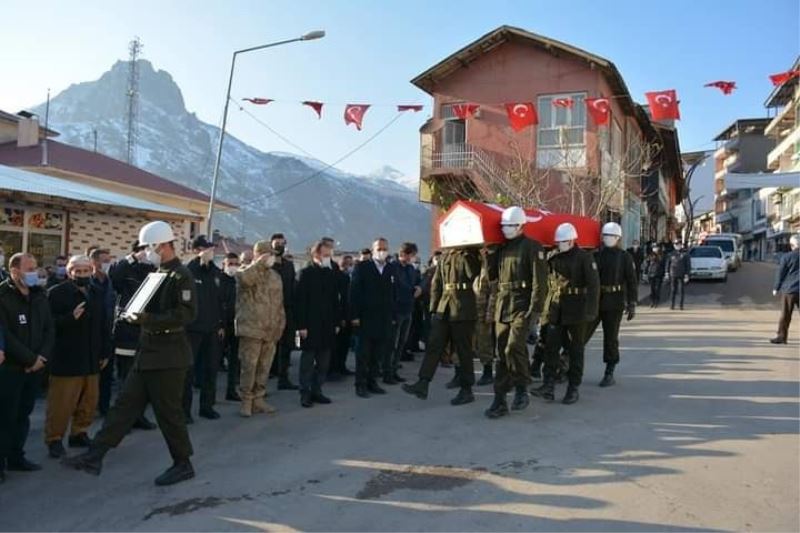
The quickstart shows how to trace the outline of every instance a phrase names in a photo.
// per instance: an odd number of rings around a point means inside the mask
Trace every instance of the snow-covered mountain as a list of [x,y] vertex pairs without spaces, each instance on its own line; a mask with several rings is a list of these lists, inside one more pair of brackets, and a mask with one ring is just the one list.
[[[366,176],[359,176],[331,168],[316,159],[283,152],[264,153],[227,134],[218,190],[219,200],[241,207],[238,214],[219,214],[214,223],[223,233],[253,241],[278,231],[286,233],[294,249],[302,248],[321,236],[333,236],[344,250],[366,247],[377,234],[387,237],[394,246],[405,240],[417,241],[424,254],[428,253],[430,216],[429,208],[417,202],[416,182],[388,165]],[[197,190],[209,192],[219,129],[186,110],[181,91],[168,72],[154,69],[150,62],[140,59],[139,125],[136,160],[138,166]],[[127,131],[125,119],[128,62],[119,61],[97,80],[72,85],[50,101],[50,127],[61,133],[59,141],[92,149],[97,131],[97,150],[105,155],[125,160]],[[33,110],[43,116],[43,105]]]

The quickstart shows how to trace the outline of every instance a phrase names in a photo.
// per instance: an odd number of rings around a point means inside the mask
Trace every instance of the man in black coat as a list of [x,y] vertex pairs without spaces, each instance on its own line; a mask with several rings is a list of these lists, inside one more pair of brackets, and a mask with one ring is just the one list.
[[680,309],[684,310],[685,284],[689,282],[691,267],[691,260],[688,252],[683,249],[683,245],[680,241],[676,241],[674,245],[674,250],[669,256],[667,263],[670,280],[671,294],[671,309],[675,310],[676,296],[680,291]]
[[294,349],[295,341],[294,311],[296,279],[296,273],[294,264],[286,255],[287,240],[282,233],[276,233],[271,236],[271,245],[275,258],[275,262],[272,267],[281,277],[283,284],[283,302],[286,319],[286,323],[283,334],[276,348],[276,353],[270,373],[278,375],[278,390],[297,390],[298,388],[289,378],[289,370],[292,350]]
[[332,401],[323,395],[321,387],[327,375],[331,352],[335,345],[335,337],[338,332],[342,314],[336,274],[332,267],[332,249],[325,241],[318,241],[311,249],[312,261],[300,271],[296,289],[295,322],[301,341],[300,383],[301,405],[306,408],[312,407],[314,403],[328,404]]
[[221,278],[221,285],[223,326],[225,331],[223,343],[223,353],[228,365],[227,377],[226,400],[231,401],[242,402],[237,390],[239,384],[240,362],[238,353],[239,349],[239,339],[235,333],[236,301],[237,296],[236,275],[240,268],[239,256],[234,253],[228,253],[225,258],[223,266],[224,274]]
[[93,267],[90,257],[80,255],[71,257],[68,263],[68,280],[50,289],[48,297],[55,325],[56,339],[53,352],[49,364],[50,372],[45,430],[45,440],[51,458],[60,458],[66,454],[63,444],[63,438],[69,424],[70,428],[69,447],[87,448],[90,442],[87,432],[92,423],[99,396],[100,371],[107,365],[112,352],[111,329],[103,291],[100,286],[91,283]]
[[631,256],[633,260],[637,277],[637,283],[641,280],[642,274],[642,265],[645,259],[645,254],[644,250],[640,245],[639,240],[634,240],[631,247],[628,248],[627,251]]
[[42,467],[26,459],[24,449],[30,426],[29,418],[34,406],[42,370],[50,357],[54,342],[54,327],[51,313],[44,289],[39,286],[36,260],[32,255],[19,253],[11,257],[9,264],[10,278],[0,284],[0,324],[5,335],[5,361],[0,367],[0,483],[5,480],[4,468],[13,471],[39,471]]
[[339,332],[336,337],[336,345],[332,355],[331,366],[329,370],[329,375],[336,374],[343,376],[348,376],[354,373],[347,368],[346,362],[351,348],[352,327],[346,319],[347,310],[349,307],[349,293],[352,273],[353,271],[353,257],[350,255],[346,255],[341,258],[340,268],[336,271],[340,300],[340,307],[342,312]]
[[193,383],[197,380],[200,390],[200,404],[199,415],[210,420],[218,419],[220,415],[213,407],[215,402],[216,386],[222,339],[224,335],[223,320],[223,305],[220,279],[223,274],[213,262],[214,252],[214,245],[201,235],[193,240],[193,249],[197,256],[186,265],[193,277],[197,294],[198,312],[196,318],[187,328],[194,356],[194,365],[190,369],[185,385],[183,405],[187,422],[191,423],[192,419],[191,413],[193,390]]
[[373,243],[371,259],[359,263],[354,270],[350,288],[350,307],[349,312],[352,326],[358,337],[358,348],[356,356],[356,393],[359,397],[367,398],[372,394],[385,394],[385,390],[378,385],[376,380],[380,373],[379,363],[391,347],[392,326],[395,319],[395,297],[394,268],[387,262],[389,250],[387,239],[379,238]]

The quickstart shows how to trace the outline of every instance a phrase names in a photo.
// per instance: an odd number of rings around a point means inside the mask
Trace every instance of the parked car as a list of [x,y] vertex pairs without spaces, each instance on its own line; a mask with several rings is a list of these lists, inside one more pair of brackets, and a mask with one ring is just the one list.
[[728,263],[724,256],[724,252],[720,247],[709,245],[704,243],[702,246],[691,248],[689,252],[691,266],[690,279],[696,280],[703,279],[719,280],[724,282],[727,281],[728,269]]
[[737,243],[737,239],[733,237],[713,235],[705,239],[700,246],[708,246],[717,247],[721,249],[724,257],[727,262],[727,267],[729,271],[736,271],[741,266],[742,258],[742,249]]

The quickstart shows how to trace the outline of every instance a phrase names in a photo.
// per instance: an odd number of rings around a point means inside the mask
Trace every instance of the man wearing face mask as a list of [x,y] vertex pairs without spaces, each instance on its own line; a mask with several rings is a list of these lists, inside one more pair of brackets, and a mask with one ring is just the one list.
[[[109,274],[117,299],[114,317],[114,324],[113,335],[115,363],[117,368],[117,377],[120,384],[124,383],[133,366],[139,343],[141,332],[139,325],[128,322],[122,318],[121,314],[139,287],[149,274],[156,271],[156,267],[146,261],[147,247],[142,245],[137,240],[132,243],[131,252],[111,269]],[[144,411],[134,424],[133,429],[152,430],[156,429],[156,425],[146,417]]]
[[223,343],[223,353],[228,365],[227,376],[226,400],[240,402],[241,398],[236,390],[238,386],[240,369],[238,350],[239,340],[235,333],[236,297],[236,281],[235,277],[240,268],[239,257],[234,253],[228,253],[224,259],[223,268],[224,275],[220,278],[221,284],[222,311],[223,327],[225,331]]
[[62,255],[56,257],[54,262],[53,273],[48,279],[47,287],[48,289],[66,280],[67,276],[67,257]]
[[30,254],[18,253],[11,257],[9,264],[10,277],[0,284],[0,322],[5,338],[5,360],[0,367],[0,484],[5,480],[5,470],[27,472],[40,470],[41,466],[26,459],[24,448],[29,429],[29,417],[34,407],[42,371],[51,355],[55,334],[52,316],[45,292],[38,284],[36,259]]
[[388,240],[379,237],[372,245],[372,259],[359,263],[354,271],[350,289],[350,315],[351,323],[358,336],[358,347],[356,357],[356,395],[362,398],[369,398],[371,394],[383,394],[387,392],[376,383],[380,372],[380,362],[391,349],[391,341],[392,325],[395,320],[395,270],[387,261],[389,253]]
[[671,297],[671,309],[675,311],[676,296],[680,291],[680,309],[684,311],[685,284],[688,283],[691,270],[691,260],[688,252],[684,250],[682,242],[675,241],[674,246],[674,250],[669,256],[667,262],[667,266],[670,279]]
[[549,288],[546,307],[545,364],[543,385],[531,391],[533,395],[549,401],[554,400],[554,384],[558,369],[560,351],[565,345],[569,356],[568,389],[563,399],[564,404],[574,404],[579,398],[578,389],[582,381],[584,361],[584,350],[587,339],[586,334],[588,324],[595,320],[598,314],[600,280],[597,267],[592,255],[577,246],[578,235],[574,225],[564,222],[556,228],[555,237],[559,252],[549,259]]
[[99,397],[99,373],[107,364],[112,353],[111,324],[100,286],[92,283],[93,263],[88,256],[79,255],[71,257],[68,263],[68,280],[48,290],[48,298],[56,329],[56,341],[49,365],[50,371],[45,429],[45,441],[51,458],[61,458],[66,454],[62,441],[68,426],[70,426],[69,446],[75,448],[87,448],[90,442],[87,432],[93,420]]
[[639,240],[634,240],[631,247],[627,249],[627,251],[633,259],[637,276],[637,280],[641,280],[642,276],[642,266],[644,262],[645,258],[645,254],[643,249],[640,245]]
[[614,370],[620,359],[619,348],[619,331],[624,312],[630,322],[634,317],[638,294],[638,279],[633,258],[619,247],[622,231],[620,225],[611,221],[602,227],[603,247],[594,257],[598,269],[600,281],[600,299],[598,316],[590,326],[586,341],[590,340],[599,324],[602,323],[603,335],[603,360],[606,365],[604,376],[598,386],[607,387],[614,384]]
[[289,371],[291,359],[291,354],[295,346],[294,306],[295,302],[296,273],[294,263],[285,257],[287,241],[283,233],[274,233],[270,240],[275,259],[272,268],[280,276],[283,286],[283,301],[286,324],[281,338],[277,345],[276,352],[272,365],[271,374],[278,374],[278,390],[298,390],[297,386],[289,379]]
[[217,374],[221,350],[221,343],[224,338],[223,313],[223,304],[220,279],[223,274],[213,261],[215,246],[202,235],[194,239],[192,247],[197,256],[186,265],[194,279],[197,296],[197,317],[187,328],[188,333],[194,356],[194,363],[190,370],[186,381],[183,402],[187,423],[192,423],[193,384],[198,382],[200,390],[200,401],[199,416],[211,420],[219,419],[220,415],[213,407],[215,403]]
[[390,351],[385,356],[383,367],[383,382],[388,385],[393,385],[407,381],[398,374],[399,362],[404,353],[410,331],[415,300],[421,295],[421,276],[413,265],[418,249],[415,243],[405,242],[400,248],[398,255],[398,261],[394,264],[395,276],[395,292],[396,296],[395,309],[396,319],[393,327]]
[[349,376],[354,373],[347,368],[346,362],[350,351],[351,343],[352,329],[350,323],[346,319],[349,302],[349,291],[354,264],[352,255],[345,255],[340,259],[339,270],[337,274],[340,298],[341,319],[339,325],[340,329],[336,337],[336,345],[333,352],[329,376],[332,374],[337,374],[341,376]]
[[296,325],[301,340],[300,385],[301,405],[307,409],[316,404],[330,404],[331,400],[322,393],[322,385],[327,376],[331,353],[335,345],[335,339],[342,316],[337,276],[332,267],[332,248],[324,241],[319,241],[311,247],[311,262],[300,271],[296,289]]
[[192,351],[185,329],[195,318],[197,313],[195,285],[190,271],[182,264],[176,253],[174,234],[171,225],[162,221],[155,221],[143,226],[139,235],[140,244],[147,245],[147,261],[160,268],[158,272],[166,276],[143,312],[127,318],[141,326],[141,339],[134,364],[115,403],[110,410],[101,429],[95,436],[87,452],[78,456],[62,459],[64,465],[96,475],[100,475],[103,460],[108,451],[118,445],[143,413],[147,405],[151,403],[174,464],[155,480],[157,486],[171,485],[195,477],[190,458],[193,452],[182,407],[182,397],[188,369],[192,361]]
[[[109,251],[93,245],[87,251],[87,256],[91,259],[93,272],[91,278],[91,284],[96,288],[105,308],[105,315],[109,331],[113,328],[114,309],[117,297],[114,290],[109,275],[111,267],[111,260]],[[106,415],[110,404],[114,375],[115,360],[113,354],[101,370],[98,409],[102,416]]]

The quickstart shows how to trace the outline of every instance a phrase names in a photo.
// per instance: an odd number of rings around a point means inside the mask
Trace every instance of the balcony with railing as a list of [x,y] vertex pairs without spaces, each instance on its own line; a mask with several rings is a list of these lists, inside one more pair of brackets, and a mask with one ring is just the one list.
[[[439,150],[434,149],[432,143],[427,145],[423,144],[421,156],[421,173],[422,183],[429,184],[437,179],[449,179],[462,180],[470,186],[478,196],[484,196],[498,186],[502,187],[508,182],[504,177],[507,172],[496,162],[496,157],[479,148],[467,143],[445,145]],[[423,201],[431,201],[429,191],[423,191],[421,186],[419,198]]]

